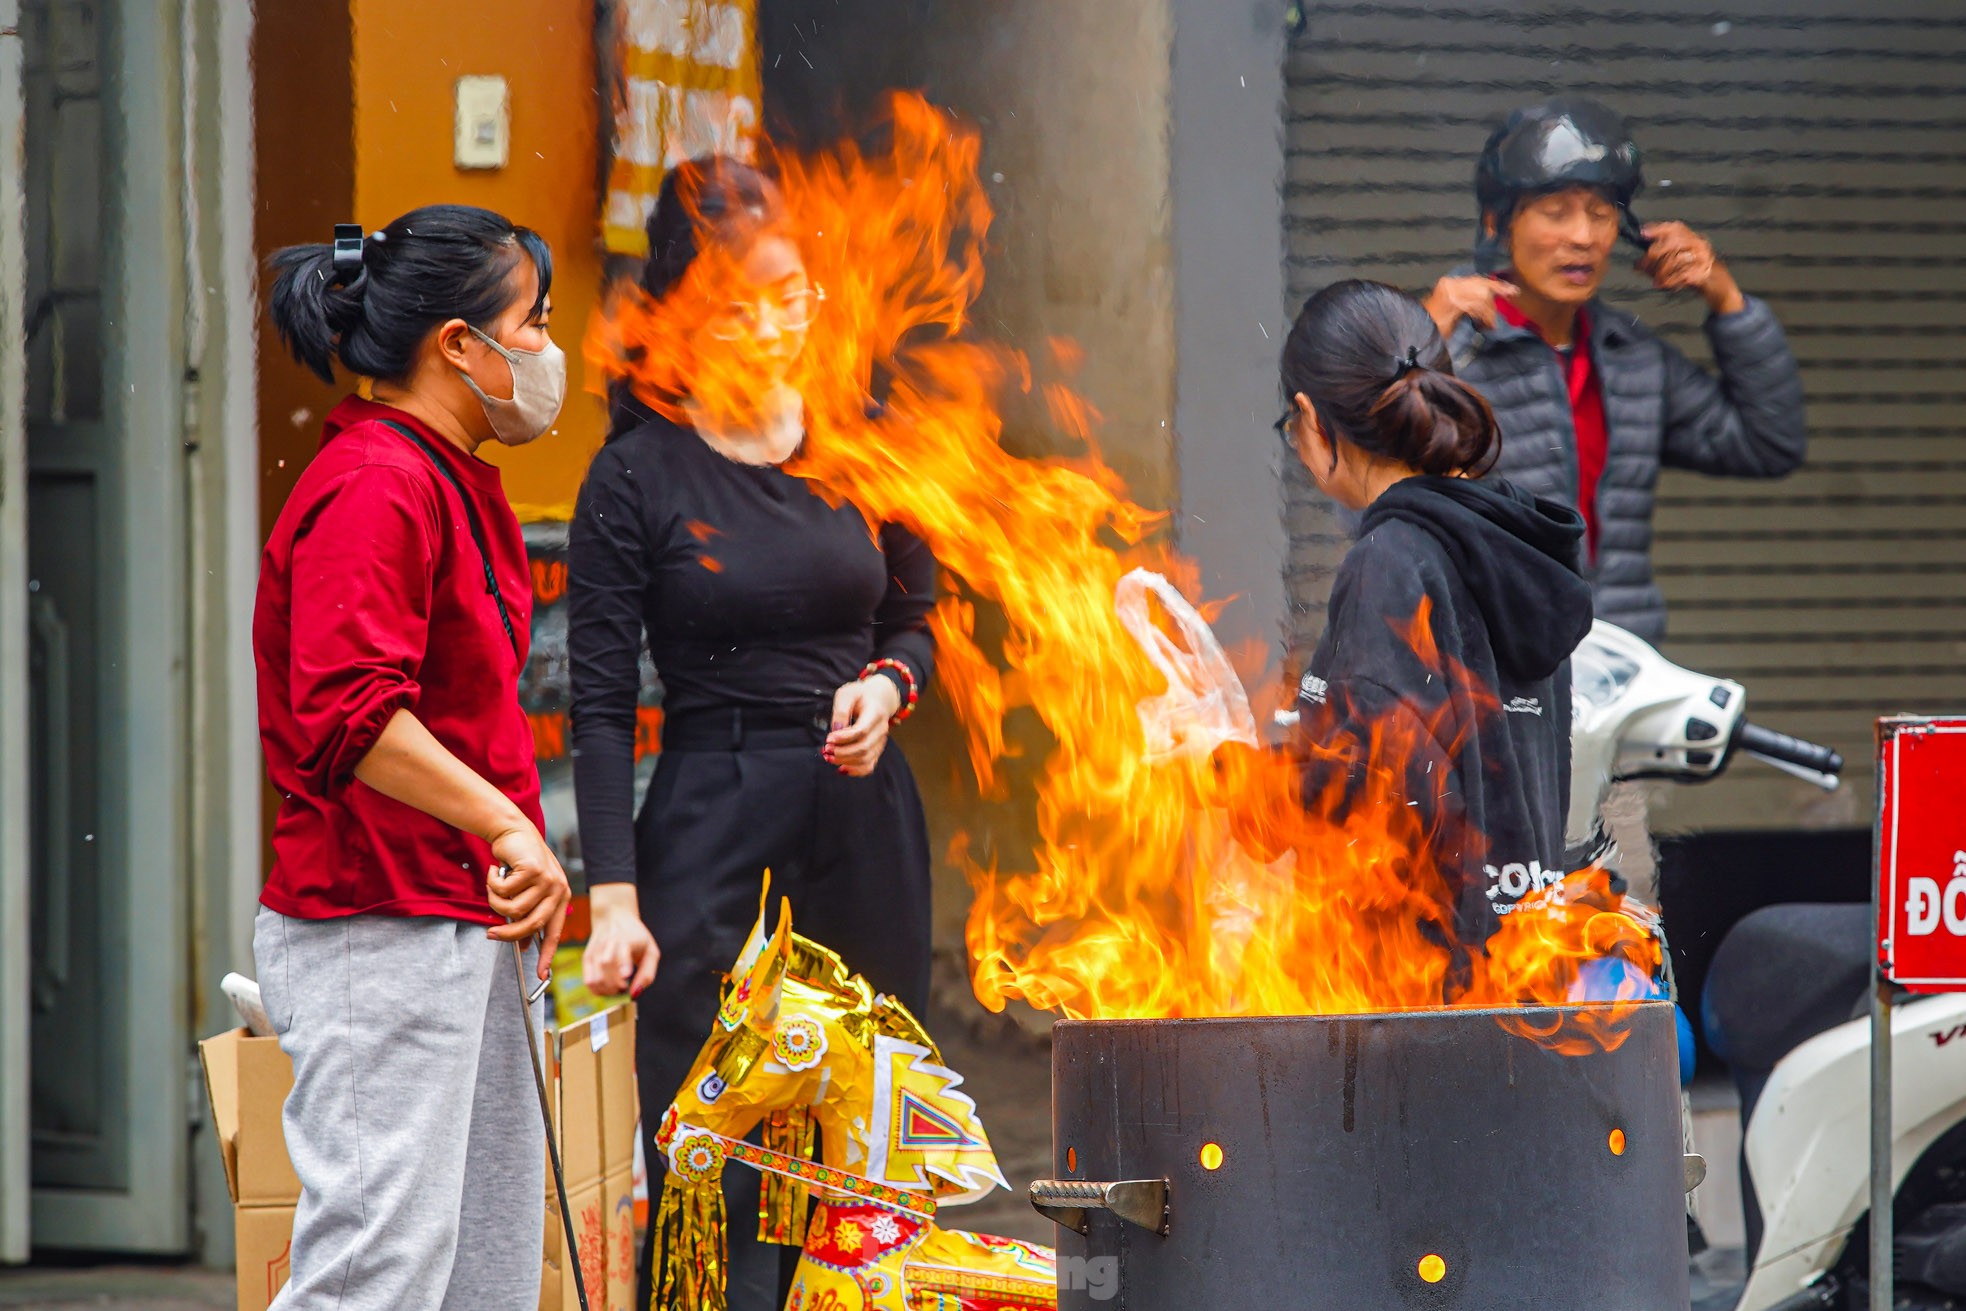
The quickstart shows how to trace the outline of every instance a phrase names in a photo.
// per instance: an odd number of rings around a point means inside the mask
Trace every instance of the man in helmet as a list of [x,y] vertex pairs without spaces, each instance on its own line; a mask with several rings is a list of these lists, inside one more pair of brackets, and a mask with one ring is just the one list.
[[[1489,138],[1475,173],[1479,216],[1475,266],[1440,279],[1424,302],[1453,353],[1458,373],[1481,390],[1495,408],[1505,440],[1495,472],[1536,493],[1576,503],[1587,523],[1585,570],[1592,581],[1597,615],[1656,643],[1665,631],[1666,612],[1649,560],[1654,491],[1662,465],[1719,475],[1771,478],[1793,471],[1806,454],[1803,394],[1797,364],[1770,309],[1743,293],[1709,241],[1680,222],[1638,223],[1630,207],[1643,185],[1640,154],[1618,114],[1586,98],[1565,96],[1514,112]],[[1643,252],[1636,265],[1660,290],[1698,293],[1710,306],[1705,328],[1719,377],[1705,372],[1631,316],[1597,300],[1620,237]]]

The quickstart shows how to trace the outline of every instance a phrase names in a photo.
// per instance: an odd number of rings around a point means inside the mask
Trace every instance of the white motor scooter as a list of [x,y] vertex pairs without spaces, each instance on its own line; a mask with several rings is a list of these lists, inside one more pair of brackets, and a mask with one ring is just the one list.
[[[1733,1311],[1855,1311],[1868,1306],[1864,1233],[1868,1201],[1869,1019],[1852,1019],[1802,1042],[1777,1063],[1753,1108],[1745,1136],[1745,1162],[1762,1212],[1762,1238]],[[1835,752],[1746,722],[1746,693],[1740,684],[1683,670],[1627,631],[1599,621],[1573,658],[1573,776],[1568,838],[1574,849],[1605,846],[1596,816],[1605,791],[1616,780],[1652,777],[1693,783],[1714,778],[1743,753],[1827,788],[1836,788],[1842,763]],[[1966,994],[1914,999],[1893,1009],[1894,1180],[1901,1230],[1905,1220],[1966,1225],[1966,1208],[1954,1194],[1966,1194]],[[1966,1299],[1900,1282],[1897,1305],[1925,1309],[1966,1308]]]

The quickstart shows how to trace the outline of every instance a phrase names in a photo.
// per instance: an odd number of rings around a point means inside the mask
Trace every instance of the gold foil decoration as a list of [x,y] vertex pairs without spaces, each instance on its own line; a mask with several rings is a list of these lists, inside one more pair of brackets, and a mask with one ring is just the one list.
[[[758,1239],[762,1242],[799,1246],[805,1242],[810,1193],[799,1181],[775,1172],[764,1172],[760,1194]],[[763,1145],[766,1149],[797,1158],[811,1159],[815,1145],[814,1123],[808,1107],[796,1107],[774,1113],[764,1123]]]
[[672,1172],[665,1184],[657,1220],[657,1242],[662,1261],[651,1303],[652,1311],[726,1311],[727,1255],[726,1210],[720,1176],[697,1182],[685,1182]]

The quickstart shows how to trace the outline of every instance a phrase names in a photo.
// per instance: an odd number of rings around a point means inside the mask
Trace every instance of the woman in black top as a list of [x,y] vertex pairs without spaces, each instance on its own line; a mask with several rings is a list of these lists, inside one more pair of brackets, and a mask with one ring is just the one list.
[[[785,380],[801,349],[819,291],[810,286],[797,247],[780,229],[777,191],[752,168],[713,158],[671,172],[649,223],[650,255],[643,282],[658,314],[713,307],[682,334],[691,357],[743,362],[756,388],[735,398],[700,386],[663,404],[670,418],[620,388],[610,438],[591,464],[570,531],[570,646],[576,798],[593,915],[585,978],[596,992],[639,991],[638,1061],[644,1131],[652,1134],[713,1023],[721,980],[756,916],[761,875],[792,901],[799,930],[836,950],[878,989],[920,1011],[929,986],[930,868],[925,819],[912,773],[886,733],[927,688],[934,653],[925,621],[933,601],[935,562],[919,540],[893,525],[872,526],[852,504],[831,505],[781,466],[803,442],[803,403]],[[643,638],[664,686],[663,750],[638,819],[633,814],[633,741]],[[756,1243],[754,1225],[729,1226],[729,1307],[779,1306],[781,1252]],[[729,1215],[756,1214],[758,1183],[754,1171],[725,1172]],[[653,1233],[639,1264],[637,1305],[648,1305]],[[647,1142],[656,1187],[662,1159]]]
[[[1298,708],[1310,763],[1305,786],[1309,805],[1343,810],[1366,785],[1415,812],[1443,899],[1435,926],[1453,939],[1459,966],[1445,983],[1452,995],[1504,914],[1562,878],[1570,763],[1570,656],[1593,622],[1590,591],[1576,568],[1583,523],[1575,509],[1480,475],[1494,462],[1501,438],[1488,402],[1456,377],[1438,332],[1418,302],[1383,284],[1346,280],[1320,291],[1301,310],[1283,352],[1282,383],[1291,405],[1278,427],[1323,492],[1363,517],[1358,538],[1336,571],[1324,630],[1300,687]],[[1393,870],[1388,875],[1432,882],[1425,870]]]

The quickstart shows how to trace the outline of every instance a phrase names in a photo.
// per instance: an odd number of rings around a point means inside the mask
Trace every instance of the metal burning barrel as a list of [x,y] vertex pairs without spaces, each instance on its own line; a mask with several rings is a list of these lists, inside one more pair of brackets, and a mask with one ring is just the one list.
[[[1685,1311],[1689,1299],[1683,1194],[1686,1186],[1673,1017],[1667,1003],[1635,1007],[1621,1046],[1569,1056],[1503,1029],[1496,1011],[1460,1010],[1335,1017],[1059,1022],[1053,1030],[1054,1179],[1032,1184],[1033,1203],[1059,1223],[1060,1308],[1376,1311],[1380,1308],[1454,1308],[1466,1311]],[[1511,1013],[1542,1026],[1558,1017],[1544,1009]]]

